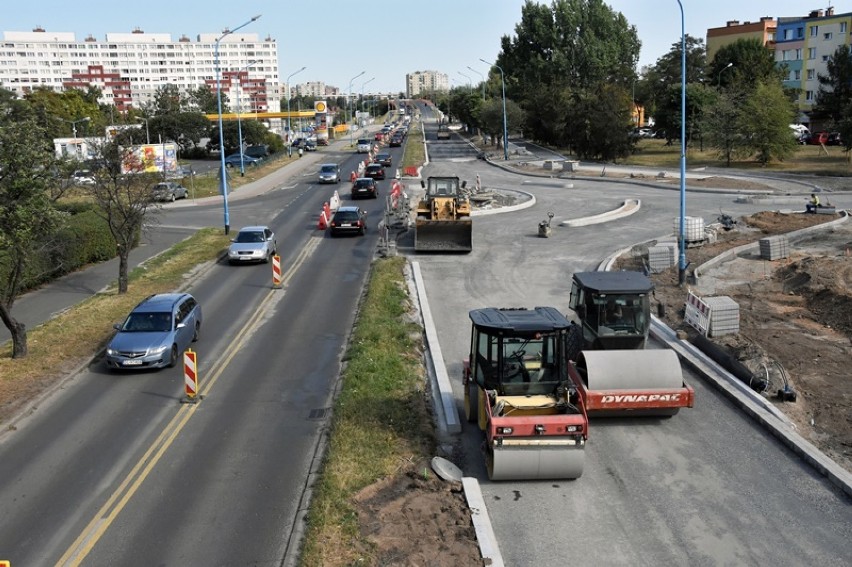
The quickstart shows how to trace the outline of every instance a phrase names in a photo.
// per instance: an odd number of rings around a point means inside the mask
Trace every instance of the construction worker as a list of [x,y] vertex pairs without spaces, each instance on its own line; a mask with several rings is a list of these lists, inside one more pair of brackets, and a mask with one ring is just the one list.
[[820,206],[820,201],[818,196],[814,193],[812,193],[810,203],[807,205],[806,212],[816,213],[816,209]]

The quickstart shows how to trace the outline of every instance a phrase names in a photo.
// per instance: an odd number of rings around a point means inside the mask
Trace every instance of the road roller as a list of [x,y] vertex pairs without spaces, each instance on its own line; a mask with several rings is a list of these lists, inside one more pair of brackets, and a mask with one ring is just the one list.
[[588,414],[594,416],[629,415],[673,416],[683,407],[694,407],[694,390],[684,382],[678,356],[669,349],[645,349],[651,325],[650,305],[654,284],[644,273],[629,271],[613,271],[608,272],[578,272],[573,275],[569,307],[573,310],[579,320],[568,332],[569,374],[580,393]]
[[472,328],[469,356],[464,362],[464,407],[467,420],[478,425],[485,434],[484,450],[488,475],[491,480],[576,479],[583,474],[584,453],[588,430],[588,420],[579,389],[568,375],[568,333],[573,324],[558,309],[551,307],[538,307],[531,309],[483,308],[469,311]]

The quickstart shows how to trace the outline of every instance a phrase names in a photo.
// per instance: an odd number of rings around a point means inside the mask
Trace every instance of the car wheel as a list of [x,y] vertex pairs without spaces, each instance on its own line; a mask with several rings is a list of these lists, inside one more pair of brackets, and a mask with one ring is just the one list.
[[364,237],[366,229],[363,227],[361,227],[359,231],[359,235]]
[[169,360],[168,365],[170,368],[176,366],[178,359],[178,350],[177,345],[172,345],[171,351]]
[[169,197],[170,202],[175,202],[176,198],[176,196],[173,192]]
[[200,330],[200,323],[196,321],[195,326],[194,333],[193,335],[192,342],[197,342],[199,338]]

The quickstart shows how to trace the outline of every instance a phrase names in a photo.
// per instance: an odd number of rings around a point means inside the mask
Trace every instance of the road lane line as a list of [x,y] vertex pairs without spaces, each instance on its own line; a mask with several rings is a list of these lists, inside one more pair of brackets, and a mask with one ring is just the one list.
[[[180,405],[177,412],[111,495],[55,565],[62,566],[78,566],[85,559],[118,515],[124,508],[194,414],[195,404]],[[267,306],[273,299],[282,298],[282,290],[270,289],[221,357],[214,364],[210,379],[204,383],[203,395],[208,395],[215,383],[228,366],[247,338],[261,321]],[[323,238],[311,237],[282,277],[282,285],[286,285],[305,262],[316,250]]]

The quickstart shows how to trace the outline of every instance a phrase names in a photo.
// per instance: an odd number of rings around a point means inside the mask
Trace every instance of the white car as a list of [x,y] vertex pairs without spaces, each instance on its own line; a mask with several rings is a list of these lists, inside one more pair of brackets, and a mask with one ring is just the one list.
[[369,153],[372,147],[372,142],[367,139],[359,139],[357,142],[357,153]]
[[228,250],[228,260],[230,264],[257,262],[268,263],[277,251],[277,241],[274,233],[268,226],[248,226],[241,229],[235,238],[231,239],[231,244]]

